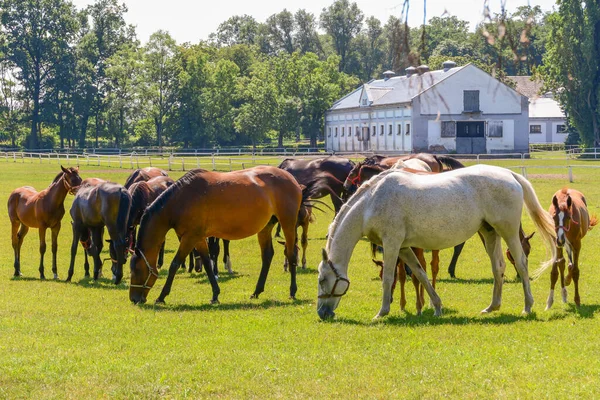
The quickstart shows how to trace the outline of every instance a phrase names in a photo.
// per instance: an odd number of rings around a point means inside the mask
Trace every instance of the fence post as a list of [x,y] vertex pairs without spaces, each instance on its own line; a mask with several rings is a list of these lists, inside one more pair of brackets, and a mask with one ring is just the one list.
[[[152,166],[151,156],[150,158],[149,156],[149,165]],[[147,150],[146,153],[147,155]]]
[[572,166],[569,165],[568,167],[568,171],[569,181],[571,184],[573,181],[573,179]]
[[229,158],[229,163],[230,171],[232,171],[232,160],[233,159]]
[[185,164],[184,157],[181,158],[182,162],[182,171],[185,171]]
[[172,155],[169,155],[168,162],[168,170],[171,171],[171,165],[172,159]]
[[119,164],[121,169],[123,168],[122,163],[122,157],[119,153]]
[[215,156],[213,152],[212,157],[212,167],[213,171],[216,170],[215,165]]
[[527,167],[525,166],[521,166],[521,175],[527,179]]

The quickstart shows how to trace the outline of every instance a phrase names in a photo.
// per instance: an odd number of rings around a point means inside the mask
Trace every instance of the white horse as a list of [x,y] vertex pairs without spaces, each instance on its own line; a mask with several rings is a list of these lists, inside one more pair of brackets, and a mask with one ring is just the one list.
[[[523,177],[509,170],[494,166],[479,165],[432,175],[417,175],[400,170],[390,169],[364,183],[342,208],[329,227],[328,239],[319,268],[318,301],[317,311],[321,319],[332,318],[342,296],[346,293],[350,284],[347,273],[349,260],[356,244],[363,236],[385,248],[384,258],[383,293],[381,309],[375,318],[383,317],[390,312],[391,290],[397,257],[409,265],[420,265],[411,248],[445,249],[465,241],[479,231],[484,237],[486,250],[491,260],[494,282],[492,303],[481,312],[487,313],[500,308],[505,265],[501,245],[501,238],[506,242],[516,262],[516,267],[522,281],[525,299],[524,313],[529,313],[533,304],[528,275],[527,262],[519,240],[519,230],[523,203],[554,259],[556,251],[554,247],[555,233],[552,217],[542,208],[531,184]],[[413,272],[429,294],[437,317],[441,314],[441,300],[429,282],[424,270],[413,267]]]

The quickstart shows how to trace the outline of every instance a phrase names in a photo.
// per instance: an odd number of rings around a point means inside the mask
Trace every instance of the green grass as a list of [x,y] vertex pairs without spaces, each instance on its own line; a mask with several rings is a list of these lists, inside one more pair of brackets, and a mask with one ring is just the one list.
[[[11,279],[13,260],[8,219],[4,211],[0,228],[0,260],[3,267],[0,277],[0,398],[304,398],[565,398],[599,398],[600,345],[598,312],[600,297],[597,245],[600,229],[592,230],[585,240],[580,261],[582,306],[577,310],[572,303],[562,304],[558,290],[553,310],[543,311],[549,287],[549,273],[531,284],[536,303],[532,315],[522,317],[523,293],[512,266],[508,268],[501,311],[488,315],[478,314],[492,299],[492,275],[486,254],[477,238],[468,241],[457,268],[458,279],[450,279],[446,271],[451,250],[441,252],[441,270],[438,291],[444,305],[444,315],[438,319],[428,307],[420,318],[415,316],[414,291],[407,285],[407,313],[400,313],[397,297],[391,315],[378,322],[370,321],[380,307],[381,286],[365,240],[357,244],[349,269],[352,285],[340,305],[334,322],[320,322],[316,313],[317,267],[331,213],[317,215],[317,222],[311,226],[307,271],[299,271],[297,301],[288,300],[289,275],[283,272],[283,249],[278,245],[265,291],[258,300],[250,300],[261,264],[256,237],[231,243],[234,275],[221,274],[221,305],[210,306],[211,290],[204,274],[178,273],[166,306],[133,306],[128,299],[128,268],[123,283],[116,287],[106,280],[95,283],[83,278],[83,259],[79,252],[73,283],[38,280],[38,231],[31,230],[23,245],[22,279]],[[57,163],[15,163],[1,160],[0,196],[5,202],[12,189],[25,184],[44,189],[58,171]],[[566,160],[524,160],[540,168],[527,170],[543,206],[549,205],[553,192],[568,184],[566,168],[560,172],[547,167],[567,164]],[[585,193],[592,213],[597,214],[600,195],[599,174],[592,168],[574,168],[575,183],[569,185]],[[70,217],[66,214],[59,242],[59,277],[65,279],[69,261]],[[130,170],[81,165],[82,177],[98,176],[122,183]],[[536,235],[529,264],[533,271],[545,257],[544,247]],[[166,263],[170,263],[177,243],[172,232],[167,239]],[[166,270],[148,296],[151,304],[158,295],[165,279]],[[521,159],[493,162],[505,166],[521,166]],[[523,220],[527,234],[534,228],[525,214]],[[46,270],[51,266],[50,249],[46,255]],[[580,164],[600,166],[597,162],[585,161]],[[70,208],[72,197],[67,197],[66,208]]]

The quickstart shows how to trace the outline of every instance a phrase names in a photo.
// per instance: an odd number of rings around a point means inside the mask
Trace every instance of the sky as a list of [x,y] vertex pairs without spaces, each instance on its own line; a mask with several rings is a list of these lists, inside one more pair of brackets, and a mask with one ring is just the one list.
[[[281,12],[284,8],[294,13],[301,8],[311,12],[318,18],[323,9],[331,5],[334,0],[260,0],[256,1],[246,0],[228,0],[222,4],[218,1],[196,0],[119,0],[129,8],[125,18],[129,24],[135,25],[138,37],[144,44],[152,33],[160,29],[168,31],[178,43],[190,42],[195,43],[207,39],[210,33],[216,32],[218,25],[232,16],[247,14],[252,16],[259,22],[264,22],[270,15]],[[460,19],[469,21],[471,30],[483,19],[483,10],[484,0],[426,0],[410,0],[408,22],[410,26],[422,25],[425,3],[427,19],[435,16],[454,15]],[[367,18],[372,15],[385,23],[390,16],[401,16],[403,0],[354,0]],[[541,6],[543,11],[551,11],[555,0],[504,0],[509,12],[522,5]],[[488,0],[491,13],[500,12],[502,0]],[[95,2],[92,0],[72,0],[76,7],[80,9]]]

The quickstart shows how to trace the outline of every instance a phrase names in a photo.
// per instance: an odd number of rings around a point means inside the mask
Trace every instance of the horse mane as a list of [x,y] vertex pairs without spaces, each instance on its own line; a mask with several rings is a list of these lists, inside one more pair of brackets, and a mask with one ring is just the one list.
[[379,164],[384,158],[388,158],[386,156],[378,155],[374,155],[367,157],[362,161],[363,165],[372,165]]
[[59,181],[60,179],[64,174],[64,172],[62,171],[60,171],[53,180],[50,185],[50,186],[55,183]]
[[279,164],[277,168],[283,169],[285,165],[286,164],[290,161],[294,159],[291,158],[287,158],[285,159]]
[[146,208],[148,203],[149,195],[148,187],[146,182],[135,182],[130,188],[130,192],[132,200],[127,226],[130,227],[132,226],[134,221],[140,213],[143,213]]
[[400,170],[392,169],[388,169],[375,176],[358,187],[355,193],[349,198],[347,202],[343,204],[338,213],[330,225],[328,231],[328,237],[333,238],[337,229],[340,220],[354,205],[356,203],[362,198],[362,194],[373,186],[386,176],[391,173],[397,172]]
[[[199,173],[208,172],[206,169],[192,169],[161,193],[150,206],[147,207],[141,219],[140,226],[143,225],[156,214],[160,212],[163,208],[170,200],[173,197],[177,194],[181,187],[190,183],[196,178]],[[138,241],[141,240],[143,230],[140,228],[138,236]]]
[[456,159],[452,157],[443,155],[433,155],[434,159],[437,161],[441,168],[440,169],[441,171],[456,170],[454,169],[466,168],[464,167],[466,166]]
[[133,171],[127,179],[124,185],[125,188],[129,188],[134,182],[137,177],[141,172],[141,169],[135,169],[137,170]]

